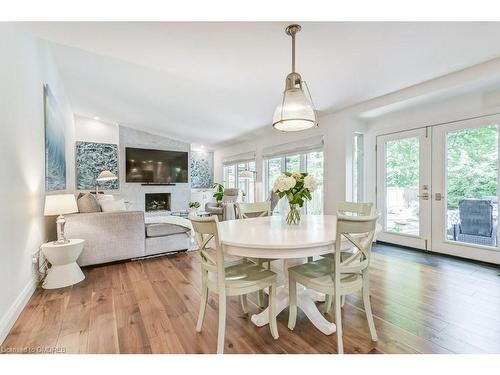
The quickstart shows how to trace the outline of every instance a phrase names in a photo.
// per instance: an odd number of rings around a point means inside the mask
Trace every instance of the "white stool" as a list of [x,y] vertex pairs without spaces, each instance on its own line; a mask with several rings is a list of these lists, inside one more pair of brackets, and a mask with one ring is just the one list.
[[69,243],[59,244],[53,242],[49,242],[42,245],[42,249],[43,253],[51,265],[47,275],[42,285],[44,289],[54,289],[69,286],[80,282],[86,278],[76,262],[83,249],[85,240],[81,239],[70,239]]

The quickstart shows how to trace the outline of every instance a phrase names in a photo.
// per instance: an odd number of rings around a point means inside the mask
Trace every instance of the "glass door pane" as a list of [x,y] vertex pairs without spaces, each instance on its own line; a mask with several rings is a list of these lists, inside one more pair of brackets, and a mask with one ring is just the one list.
[[420,158],[419,151],[420,150],[418,137],[398,139],[387,141],[386,145],[385,166],[386,173],[385,180],[385,193],[386,231],[398,233],[418,236],[420,232],[419,213],[420,209],[419,204],[419,173],[420,167],[419,162]]
[[429,249],[430,245],[431,229],[431,139],[426,128],[418,129],[377,136],[377,207],[381,212],[381,222],[383,230],[376,238],[386,242],[422,249]]
[[492,246],[497,246],[498,201],[497,197],[498,181],[498,125],[489,125],[481,127],[463,129],[447,132],[446,137],[446,235],[447,241],[456,241],[475,245]]

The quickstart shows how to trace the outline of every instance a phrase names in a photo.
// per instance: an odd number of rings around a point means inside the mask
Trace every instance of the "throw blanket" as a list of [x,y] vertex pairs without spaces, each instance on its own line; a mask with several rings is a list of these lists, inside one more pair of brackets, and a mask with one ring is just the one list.
[[146,216],[145,219],[145,223],[148,224],[164,223],[178,225],[187,228],[191,230],[191,233],[193,233],[193,229],[190,220],[178,216],[170,215],[165,215],[163,216]]

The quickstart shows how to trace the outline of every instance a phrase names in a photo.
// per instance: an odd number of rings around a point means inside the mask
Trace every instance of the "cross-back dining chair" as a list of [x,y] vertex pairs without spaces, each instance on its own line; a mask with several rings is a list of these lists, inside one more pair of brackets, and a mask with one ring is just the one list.
[[247,203],[237,203],[236,205],[237,219],[245,219],[250,218],[270,216],[271,212],[271,201],[263,201],[265,202]]
[[[236,207],[237,217],[239,219],[247,219],[251,218],[271,216],[271,201],[263,201],[265,202],[247,203],[237,203]],[[270,269],[271,267],[271,262],[276,259],[251,258],[247,258],[251,261],[261,266],[267,263],[267,268]],[[257,303],[259,307],[264,308],[264,292],[260,290],[257,297]]]
[[[338,353],[343,353],[342,325],[341,316],[341,297],[362,290],[363,301],[372,341],[377,341],[377,337],[370,304],[368,271],[370,263],[372,244],[376,229],[377,215],[359,216],[349,216],[339,213],[337,217],[335,251],[333,258],[324,258],[293,267],[289,269],[289,287],[290,303],[288,328],[293,330],[296,324],[297,308],[297,295],[296,284],[299,283],[306,287],[328,295],[334,295],[335,317]],[[346,240],[358,250],[346,258],[342,257],[342,249]]]
[[[338,203],[337,208],[337,213],[340,214],[350,216],[366,216],[375,214],[375,208],[373,203],[365,203],[351,202],[343,201]],[[329,312],[332,306],[332,295],[327,295],[325,299],[324,311]],[[343,249],[342,258],[346,258],[353,254],[352,253],[357,251],[356,248],[352,248],[348,250]],[[322,255],[324,257],[333,259],[334,253]],[[345,296],[343,296],[341,300],[341,306],[343,307],[345,303]]]
[[246,295],[269,287],[269,318],[271,334],[274,338],[278,339],[275,304],[275,300],[277,277],[275,273],[245,259],[227,264],[224,260],[224,254],[219,235],[217,215],[209,217],[192,217],[191,221],[199,248],[201,259],[202,292],[198,319],[196,327],[196,332],[201,332],[206,308],[209,290],[218,294],[219,309],[217,353],[222,354],[224,350],[224,345],[226,314],[226,296],[241,296],[243,309],[246,310]]

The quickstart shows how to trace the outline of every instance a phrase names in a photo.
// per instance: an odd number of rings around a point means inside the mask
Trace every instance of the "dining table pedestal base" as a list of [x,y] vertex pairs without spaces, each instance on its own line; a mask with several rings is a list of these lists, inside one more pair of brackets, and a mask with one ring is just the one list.
[[[325,318],[318,308],[315,303],[325,301],[325,295],[312,290],[308,290],[299,284],[297,286],[297,305],[304,313],[316,328],[326,335],[330,335],[336,332],[336,325]],[[283,263],[283,273],[278,271],[278,280],[280,285],[277,289],[276,296],[276,315],[280,314],[285,308],[289,306],[288,273],[288,267],[302,263],[306,260],[285,260]],[[252,315],[251,320],[256,326],[260,327],[269,324],[269,308],[267,308],[260,313]]]

